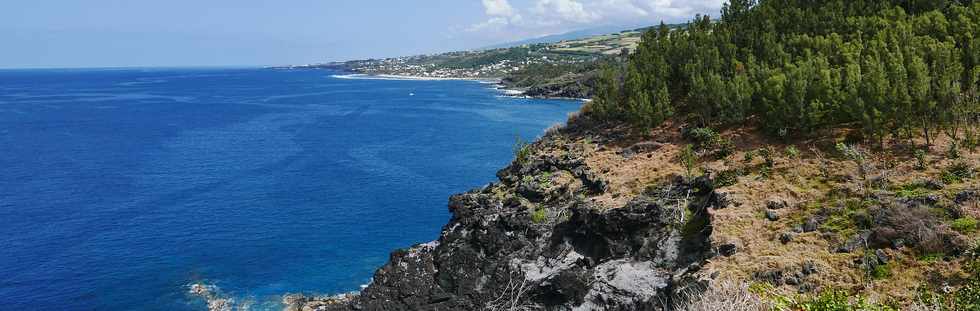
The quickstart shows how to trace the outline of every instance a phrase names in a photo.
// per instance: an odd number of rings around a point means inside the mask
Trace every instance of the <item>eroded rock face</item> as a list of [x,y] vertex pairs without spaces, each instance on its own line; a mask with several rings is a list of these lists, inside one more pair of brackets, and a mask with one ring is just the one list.
[[498,172],[499,183],[449,198],[449,207],[452,217],[437,241],[394,252],[386,265],[377,271],[371,284],[358,294],[325,298],[294,297],[290,302],[295,310],[652,310],[664,309],[680,291],[703,288],[706,282],[700,268],[713,255],[709,209],[733,205],[729,197],[716,193],[707,176],[691,180],[680,177],[638,195],[621,207],[596,207],[586,198],[603,194],[609,187],[603,176],[588,165],[583,155],[571,147],[545,139],[535,145],[548,144],[548,152],[539,152]]
[[[671,301],[678,290],[703,283],[699,268],[711,254],[709,207],[716,205],[717,197],[705,178],[692,181],[680,179],[637,197],[623,207],[603,210],[583,201],[574,193],[534,193],[534,198],[523,197],[518,188],[523,176],[539,174],[543,172],[567,171],[581,180],[583,185],[579,194],[601,191],[601,187],[590,187],[588,181],[597,177],[584,173],[591,170],[575,158],[546,158],[500,171],[501,183],[479,190],[453,196],[448,204],[453,217],[444,228],[439,240],[393,253],[388,264],[377,271],[373,282],[359,294],[326,303],[313,299],[301,300],[300,310],[513,310],[532,309],[565,310],[658,310]],[[550,216],[543,219],[532,217],[535,209],[545,208]],[[531,199],[544,202],[531,209],[525,204]]]

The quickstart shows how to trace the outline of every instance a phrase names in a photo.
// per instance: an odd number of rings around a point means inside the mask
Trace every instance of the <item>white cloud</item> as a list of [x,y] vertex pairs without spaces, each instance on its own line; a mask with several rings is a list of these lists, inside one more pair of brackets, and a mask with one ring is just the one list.
[[540,16],[550,18],[558,19],[565,22],[572,23],[586,23],[594,21],[600,18],[600,15],[593,11],[586,10],[585,6],[581,3],[574,0],[538,0],[533,11]]
[[509,17],[514,15],[515,13],[513,8],[510,4],[508,0],[482,0],[486,15],[491,16],[500,16]]
[[523,38],[565,32],[573,30],[606,25],[655,25],[661,21],[677,22],[690,20],[696,14],[706,14],[717,16],[724,0],[482,0],[487,19],[483,21],[464,28],[467,32],[478,33],[495,40]]

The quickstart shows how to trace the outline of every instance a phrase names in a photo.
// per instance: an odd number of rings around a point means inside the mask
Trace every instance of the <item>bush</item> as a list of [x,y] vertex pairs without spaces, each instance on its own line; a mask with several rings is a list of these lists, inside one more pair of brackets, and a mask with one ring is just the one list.
[[957,162],[952,165],[946,169],[941,173],[940,177],[944,183],[948,184],[952,184],[961,182],[965,179],[972,178],[972,168],[967,164],[963,162]]
[[719,173],[714,181],[714,186],[719,188],[731,186],[737,184],[737,178],[742,175],[742,171],[738,169],[729,169]]
[[917,161],[916,168],[916,169],[921,170],[925,169],[926,165],[926,155],[927,155],[925,151],[921,149],[919,149],[915,151],[914,155]]
[[785,153],[788,158],[794,159],[800,156],[800,151],[794,146],[789,146],[785,149]]
[[766,168],[771,168],[775,166],[775,161],[774,157],[776,152],[774,148],[770,146],[766,146],[768,147],[758,149],[759,155],[764,159]]
[[730,139],[724,138],[720,138],[716,143],[716,149],[714,155],[719,158],[725,158],[731,155],[735,152],[735,144]]
[[530,143],[529,143],[518,136],[516,139],[513,149],[515,156],[515,161],[520,164],[526,164],[530,160],[531,154],[531,147]]
[[532,211],[530,216],[531,218],[532,223],[539,224],[545,223],[547,220],[547,213],[546,209],[539,207],[537,207]]
[[679,159],[686,169],[687,173],[687,177],[693,177],[696,164],[697,160],[697,156],[692,146],[687,144],[682,150],[680,156],[679,154]]
[[715,156],[719,158],[724,158],[729,156],[735,152],[735,144],[729,139],[723,137],[713,129],[709,128],[693,128],[695,129],[686,130],[682,133],[683,137],[694,142],[696,150],[710,152]]
[[746,163],[751,163],[754,159],[756,155],[756,151],[752,150],[748,151],[746,151],[743,156],[743,162]]
[[955,142],[954,142],[949,145],[949,147],[947,151],[947,156],[951,159],[958,159],[961,157],[958,146]]
[[698,149],[705,149],[709,148],[718,140],[720,136],[717,132],[710,128],[696,128],[689,130],[682,133],[685,138],[691,140],[696,143]]
[[975,151],[978,145],[980,145],[980,140],[972,130],[968,130],[965,132],[965,136],[962,142],[962,146],[967,149],[971,151]]
[[955,220],[951,223],[951,228],[956,231],[965,234],[975,232],[977,228],[978,222],[975,218],[967,216],[968,217],[959,218]]
[[934,254],[938,253],[957,254],[970,247],[958,233],[953,231],[937,214],[928,208],[918,207],[895,206],[893,207],[884,207],[873,209],[869,214],[875,216],[872,228],[872,234],[869,241],[872,247],[878,248],[891,247],[892,242],[900,239],[905,241],[920,254]]

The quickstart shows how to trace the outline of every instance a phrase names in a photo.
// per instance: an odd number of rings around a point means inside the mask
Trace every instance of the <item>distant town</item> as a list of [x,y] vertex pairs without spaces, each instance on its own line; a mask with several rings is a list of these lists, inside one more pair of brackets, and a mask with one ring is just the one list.
[[349,72],[372,75],[385,75],[426,78],[487,79],[506,77],[534,65],[576,65],[593,63],[598,60],[631,52],[636,49],[642,33],[639,29],[617,33],[551,43],[527,44],[512,47],[422,55],[377,59],[356,60],[344,62],[285,67],[289,68],[325,68],[342,69]]

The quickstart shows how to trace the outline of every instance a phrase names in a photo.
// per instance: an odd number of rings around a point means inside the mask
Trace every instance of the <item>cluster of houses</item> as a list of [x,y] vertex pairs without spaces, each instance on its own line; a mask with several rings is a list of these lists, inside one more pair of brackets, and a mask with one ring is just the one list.
[[[533,64],[558,63],[569,63],[582,61],[545,55],[537,56],[529,56],[520,60],[505,59],[492,63],[466,66],[462,60],[475,55],[460,55],[453,53],[429,56],[416,56],[359,61],[351,66],[352,71],[366,74],[383,75],[391,75],[428,78],[497,78],[505,76]],[[481,52],[467,52],[468,54]]]

